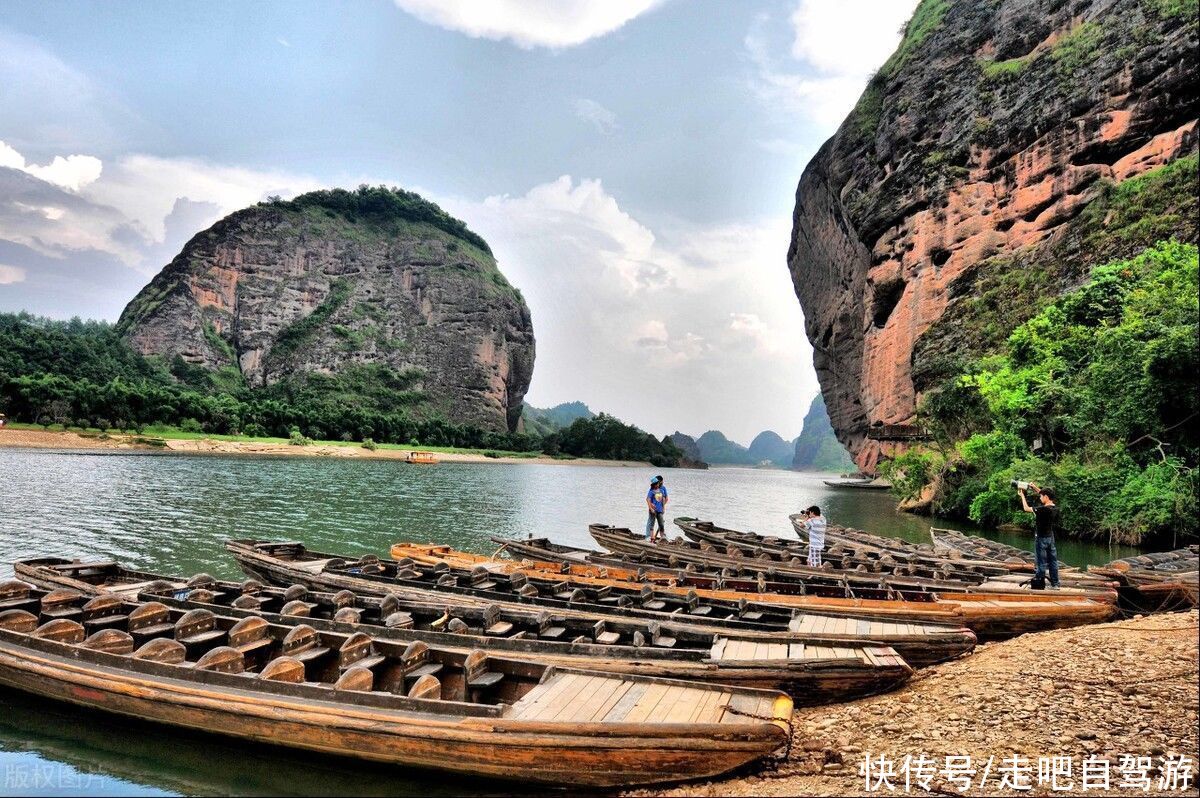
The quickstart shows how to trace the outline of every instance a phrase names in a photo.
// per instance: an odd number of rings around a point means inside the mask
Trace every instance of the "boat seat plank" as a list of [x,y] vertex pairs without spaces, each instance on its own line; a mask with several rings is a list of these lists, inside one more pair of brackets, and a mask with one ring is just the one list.
[[444,669],[443,663],[429,662],[419,666],[411,671],[404,674],[405,681],[415,681],[425,675],[436,676]]
[[60,619],[67,619],[76,620],[82,617],[82,612],[78,607],[64,606],[62,607],[54,607],[42,608],[40,614],[45,621]]
[[83,621],[84,626],[90,631],[96,631],[108,628],[122,628],[128,620],[128,615],[122,614],[118,614],[94,618],[85,618]]
[[314,646],[289,655],[303,663],[312,662],[323,657],[331,651],[328,647]]
[[191,646],[205,644],[221,638],[226,634],[223,630],[213,629],[177,638],[178,641],[186,646]]
[[131,629],[130,632],[135,638],[141,638],[148,639],[161,636],[172,632],[174,628],[173,624],[168,622],[163,622],[135,629]]
[[489,626],[485,631],[488,636],[503,637],[511,633],[515,626],[510,622],[504,621],[500,621]]
[[159,580],[146,580],[142,581],[121,584],[112,586],[107,588],[108,593],[126,596],[135,597],[141,590],[145,589],[150,585]]

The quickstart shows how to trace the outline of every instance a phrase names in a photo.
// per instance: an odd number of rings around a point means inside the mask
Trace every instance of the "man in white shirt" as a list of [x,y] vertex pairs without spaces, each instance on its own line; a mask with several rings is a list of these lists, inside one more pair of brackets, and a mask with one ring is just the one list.
[[825,546],[826,520],[822,515],[819,507],[814,505],[803,511],[808,519],[805,524],[808,534],[808,566],[818,568],[822,565],[822,552]]

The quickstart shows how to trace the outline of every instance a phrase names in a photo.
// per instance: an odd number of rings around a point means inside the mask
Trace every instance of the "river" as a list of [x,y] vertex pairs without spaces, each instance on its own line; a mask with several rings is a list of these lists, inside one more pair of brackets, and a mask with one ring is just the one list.
[[[586,525],[595,522],[641,527],[645,517],[643,500],[653,468],[493,463],[410,466],[398,461],[293,457],[261,457],[0,449],[0,578],[11,577],[13,560],[38,555],[114,558],[137,568],[175,574],[207,573],[232,579],[241,575],[220,544],[230,537],[297,539],[320,551],[385,554],[395,540],[440,542],[484,554],[497,548],[491,537],[547,536],[572,545],[593,546]],[[7,691],[0,691],[0,794],[44,794],[426,794],[498,791],[501,787],[299,754],[71,710]],[[783,536],[793,535],[787,515],[818,503],[832,522],[919,541],[928,540],[929,520],[899,513],[887,493],[835,490],[823,485],[823,475],[740,468],[715,468],[705,471],[662,469],[671,498],[667,516],[688,515],[713,520],[724,526]],[[1060,560],[1078,566],[1134,554],[1133,549],[1060,541]],[[1029,547],[1028,537],[989,533],[990,537]],[[942,524],[974,532],[963,524]]]

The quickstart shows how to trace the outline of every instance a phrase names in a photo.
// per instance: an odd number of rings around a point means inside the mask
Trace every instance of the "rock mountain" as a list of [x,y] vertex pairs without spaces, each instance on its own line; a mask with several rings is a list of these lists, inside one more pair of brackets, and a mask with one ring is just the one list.
[[498,431],[516,430],[534,364],[535,345],[530,313],[521,295],[503,277],[486,243],[462,223],[413,193],[393,189],[363,187],[354,192],[337,190],[308,193],[289,201],[274,200],[233,213],[192,238],[181,251],[125,308],[118,327],[137,351],[219,373],[255,389],[309,374],[337,375],[364,368],[381,369],[426,398],[412,411]]
[[1195,239],[1195,160],[1170,190],[1142,191],[1166,165],[1197,152],[1196,3],[1166,0],[921,0],[898,48],[870,82],[854,110],[808,165],[798,185],[788,261],[833,427],[863,470],[872,471],[894,444],[868,436],[873,425],[913,425],[920,398],[970,360],[1000,345],[1011,330],[1033,314],[1044,300],[1080,283],[1094,264],[1134,254],[1157,238]]

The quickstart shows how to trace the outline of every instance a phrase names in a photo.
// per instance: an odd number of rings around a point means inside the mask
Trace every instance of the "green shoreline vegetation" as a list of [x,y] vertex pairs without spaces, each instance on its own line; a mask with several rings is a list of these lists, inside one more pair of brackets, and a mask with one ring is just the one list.
[[58,321],[20,313],[0,314],[0,408],[12,421],[43,426],[89,430],[129,430],[138,435],[244,441],[345,444],[450,451],[520,457],[550,456],[645,461],[664,467],[678,465],[683,455],[674,445],[605,414],[576,420],[567,427],[541,434],[496,431],[449,421],[429,408],[432,399],[413,387],[421,375],[413,371],[397,372],[379,365],[359,366],[334,375],[300,374],[263,388],[251,389],[240,380],[190,365],[177,356],[171,364],[135,353],[114,325],[97,321]]
[[1071,537],[1137,544],[1152,540],[1176,541],[1196,537],[1200,402],[1195,389],[1200,367],[1200,283],[1197,246],[1168,239],[1146,249],[1141,254],[1095,267],[1083,285],[1052,300],[1010,333],[1000,351],[980,357],[924,397],[918,416],[934,437],[934,446],[912,449],[889,462],[884,470],[901,499],[927,498],[932,514],[967,519],[988,526],[1029,523],[1015,502],[1010,480],[1030,480],[1054,487],[1064,508],[1062,530]]

